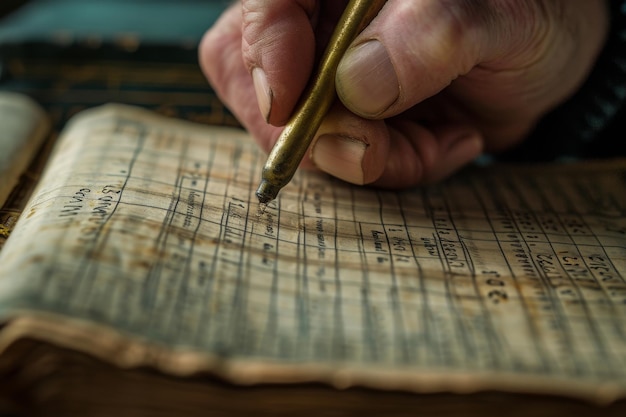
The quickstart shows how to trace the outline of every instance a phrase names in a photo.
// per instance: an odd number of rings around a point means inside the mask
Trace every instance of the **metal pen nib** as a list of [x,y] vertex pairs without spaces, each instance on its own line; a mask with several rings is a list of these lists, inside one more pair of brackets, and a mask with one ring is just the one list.
[[335,78],[338,65],[348,47],[356,37],[371,21],[378,13],[384,4],[386,0],[351,0],[348,4],[341,17],[330,40],[316,73],[273,148],[262,171],[262,180],[256,192],[257,197],[260,203],[266,204],[275,199],[282,188],[290,182],[312,141],[323,119],[335,98]]
[[263,178],[260,183],[256,192],[256,195],[260,203],[261,204],[267,206],[268,203],[275,199],[278,193],[282,187],[274,185],[269,181],[267,179]]

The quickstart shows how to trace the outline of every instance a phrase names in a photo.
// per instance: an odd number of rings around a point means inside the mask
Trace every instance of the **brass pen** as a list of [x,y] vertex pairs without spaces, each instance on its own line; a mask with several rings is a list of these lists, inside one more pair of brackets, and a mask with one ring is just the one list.
[[335,29],[320,62],[319,66],[308,87],[269,155],[262,172],[261,182],[256,192],[259,201],[263,207],[276,198],[280,190],[290,182],[309,147],[323,119],[336,97],[335,84],[335,78],[338,65],[349,46],[356,37],[371,21],[380,11],[386,0],[350,0]]

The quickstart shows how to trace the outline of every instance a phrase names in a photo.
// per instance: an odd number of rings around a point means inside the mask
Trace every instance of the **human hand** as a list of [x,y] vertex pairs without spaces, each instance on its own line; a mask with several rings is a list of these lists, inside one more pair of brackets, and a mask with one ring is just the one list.
[[[496,152],[508,148],[522,140],[544,114],[574,93],[588,74],[604,42],[608,26],[606,0],[388,0],[380,13],[352,44],[339,66],[336,79],[337,92],[341,102],[333,106],[319,130],[304,165],[316,167],[348,182],[398,188],[441,180],[485,152]],[[271,149],[291,113],[313,70],[315,58],[321,51],[347,1],[279,0],[244,0],[228,9],[203,39],[199,50],[201,67],[217,93],[267,152]]]

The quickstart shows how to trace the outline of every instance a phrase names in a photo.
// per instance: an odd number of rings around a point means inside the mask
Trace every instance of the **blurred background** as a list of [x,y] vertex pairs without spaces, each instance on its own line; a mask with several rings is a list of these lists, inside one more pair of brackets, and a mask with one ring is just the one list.
[[109,102],[120,102],[149,108],[165,114],[203,122],[231,125],[237,125],[236,121],[217,99],[201,73],[197,63],[197,46],[203,35],[230,2],[226,0],[0,0],[0,90],[21,92],[32,97],[47,110],[57,129],[72,115],[85,108]]

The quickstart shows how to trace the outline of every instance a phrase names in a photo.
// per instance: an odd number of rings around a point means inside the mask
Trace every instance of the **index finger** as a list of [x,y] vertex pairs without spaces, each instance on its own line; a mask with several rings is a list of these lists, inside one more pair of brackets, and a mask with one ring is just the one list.
[[312,21],[319,8],[318,0],[242,0],[242,54],[245,65],[253,77],[255,88],[261,111],[268,122],[275,125],[283,125],[289,116],[309,78],[315,60],[315,36]]

